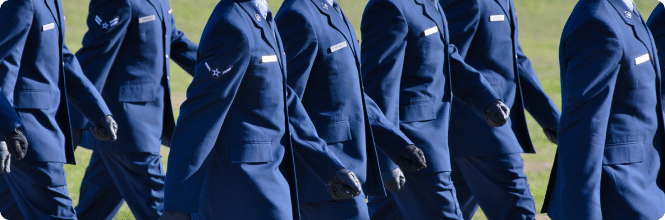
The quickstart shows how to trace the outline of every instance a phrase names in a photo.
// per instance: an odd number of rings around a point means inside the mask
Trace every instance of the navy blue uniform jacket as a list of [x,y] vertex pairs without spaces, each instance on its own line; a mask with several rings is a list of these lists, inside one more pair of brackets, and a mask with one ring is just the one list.
[[665,212],[665,193],[655,184],[660,166],[663,131],[663,112],[661,79],[654,41],[640,14],[630,10],[621,0],[582,0],[577,3],[564,28],[560,43],[559,56],[562,87],[562,113],[558,135],[558,164],[556,170],[554,190],[549,199],[548,215],[554,219],[660,219]]
[[7,100],[12,103],[24,126],[24,130],[30,145],[24,161],[31,162],[62,162],[74,163],[74,153],[68,105],[68,101],[78,108],[83,110],[85,116],[96,122],[101,121],[105,115],[111,115],[101,96],[87,78],[83,75],[78,62],[74,56],[67,48],[64,42],[64,35],[65,31],[63,14],[60,1],[57,8],[54,0],[14,0],[5,2],[0,8],[0,78],[0,87],[5,93]]
[[17,115],[12,106],[8,101],[4,92],[0,89],[0,121],[2,121],[0,128],[0,140],[2,140],[8,136],[13,130],[21,126],[22,126],[20,120]]
[[[196,59],[197,46],[186,38],[175,26],[175,18],[167,0],[91,0],[87,19],[88,31],[83,38],[82,47],[76,54],[84,73],[102,94],[114,115],[119,127],[117,142],[99,142],[99,150],[110,152],[159,152],[160,142],[168,145],[175,126],[169,87],[170,81],[169,66],[171,58],[193,76]],[[77,114],[77,120],[73,120],[79,128],[85,128],[90,126],[81,115]]]
[[[446,19],[442,12],[429,0],[370,0],[364,12],[361,26],[362,38],[362,73],[364,77],[365,91],[381,108],[389,120],[400,127],[403,132],[419,147],[425,152],[428,167],[418,172],[423,173],[450,171],[448,140],[450,114],[453,94],[462,100],[475,112],[483,116],[488,105],[495,100],[500,99],[480,73],[465,63],[459,55],[455,46],[450,43]],[[382,170],[391,169],[397,166],[381,157]],[[383,138],[376,135],[377,139]]]
[[[412,143],[397,127],[387,120],[376,104],[364,94],[360,74],[360,49],[353,27],[346,17],[342,18],[335,9],[324,0],[287,0],[282,5],[276,17],[276,22],[283,36],[288,66],[288,84],[302,100],[302,103],[315,126],[318,134],[348,169],[354,172],[363,185],[365,196],[385,196],[382,184],[375,145],[388,153],[393,161],[397,161],[407,145]],[[316,178],[302,161],[296,159],[296,169],[298,176],[300,203],[306,203],[333,200]],[[382,138],[373,138],[373,134]]]
[[[251,0],[224,0],[219,3],[213,12],[204,30],[200,44],[195,76],[187,91],[187,99],[182,105],[170,152],[165,192],[165,210],[190,213],[198,211],[200,195],[210,196],[219,204],[228,208],[220,211],[225,213],[244,212],[253,207],[233,207],[238,201],[269,200],[295,204],[294,209],[298,208],[296,196],[283,193],[296,188],[292,152],[298,155],[319,179],[318,185],[322,185],[333,178],[336,172],[343,167],[324,141],[317,136],[316,131],[298,97],[286,84],[286,60],[279,33],[273,34],[269,25],[259,13]],[[207,183],[225,191],[225,195],[208,195],[205,191],[199,192],[204,178]],[[259,209],[250,211],[265,218],[276,218],[270,213]],[[289,186],[279,181],[269,181],[276,177],[284,179],[283,174],[289,182]],[[212,157],[220,167],[206,167]],[[205,174],[206,169],[223,170],[219,173]],[[201,207],[214,205],[201,203]]]
[[480,72],[507,106],[511,109],[509,121],[505,126],[494,128],[488,125],[483,117],[477,114],[465,104],[458,96],[454,97],[452,108],[450,127],[450,150],[452,156],[467,156],[496,155],[514,153],[535,153],[528,131],[525,113],[525,107],[543,128],[550,128],[558,123],[560,114],[558,109],[542,88],[530,61],[523,52],[518,39],[518,24],[514,6],[511,1],[499,0],[447,0],[439,1],[449,20],[450,39],[466,62]]

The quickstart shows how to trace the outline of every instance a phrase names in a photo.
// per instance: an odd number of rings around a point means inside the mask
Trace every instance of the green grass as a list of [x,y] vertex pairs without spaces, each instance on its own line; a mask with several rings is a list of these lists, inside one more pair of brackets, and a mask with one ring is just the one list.
[[[530,58],[545,90],[559,106],[561,101],[558,62],[558,45],[562,28],[577,0],[514,0],[520,26],[520,40],[524,51]],[[542,204],[556,146],[548,142],[537,123],[529,116],[528,121],[532,139],[539,154],[524,154],[525,170],[534,196],[538,212]],[[182,31],[195,43],[199,41],[201,33],[211,12],[218,1],[190,0],[171,0],[170,4],[174,11],[178,28]],[[85,20],[87,15],[88,1],[82,0],[65,0],[63,6],[65,11],[67,30],[66,42],[72,51],[76,51],[80,48],[82,37],[86,30]],[[78,204],[80,183],[91,155],[90,150],[80,149],[76,152],[78,165],[66,165],[68,176],[68,188],[74,204]],[[185,98],[185,91],[192,78],[172,62],[172,83],[172,95],[176,108]],[[355,28],[360,39],[359,29],[362,13],[367,0],[338,0],[344,12],[348,16]],[[657,3],[653,0],[635,0],[636,5],[646,19]],[[115,219],[134,219],[129,209],[124,205]],[[273,12],[277,11],[282,1],[268,0]],[[473,219],[486,219],[485,215],[480,210]],[[162,148],[165,164],[168,154],[168,149]],[[543,215],[539,215],[537,219],[549,219]]]

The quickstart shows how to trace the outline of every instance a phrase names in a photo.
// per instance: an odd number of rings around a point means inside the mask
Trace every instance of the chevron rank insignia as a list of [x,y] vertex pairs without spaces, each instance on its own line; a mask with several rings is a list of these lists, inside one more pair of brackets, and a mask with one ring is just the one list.
[[105,21],[102,19],[97,15],[95,17],[95,21],[101,29],[107,31],[113,27],[119,24],[119,17],[115,17],[115,18],[109,21]]
[[233,67],[233,66],[230,67],[225,70],[221,71],[220,72],[219,68],[214,68],[214,69],[210,67],[210,65],[206,62],[205,61],[205,65],[209,72],[210,74],[211,72],[212,76],[218,78],[223,75],[229,72]]

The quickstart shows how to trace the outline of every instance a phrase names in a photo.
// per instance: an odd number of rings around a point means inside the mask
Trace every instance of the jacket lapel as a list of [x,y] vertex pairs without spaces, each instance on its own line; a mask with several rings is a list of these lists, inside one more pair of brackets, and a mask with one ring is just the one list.
[[437,26],[439,30],[439,34],[444,43],[447,42],[447,38],[443,32],[447,30],[445,27],[442,23],[444,19],[442,14],[432,5],[432,2],[425,2],[428,1],[432,1],[430,0],[415,0],[417,4],[421,5],[423,8],[425,16],[427,17],[434,22]]
[[[648,50],[651,64],[656,68],[654,50],[652,46],[652,41],[647,28],[640,18],[641,15],[637,13],[631,12],[627,6],[620,0],[609,0],[608,2],[613,6],[619,15],[624,21],[627,24],[631,27],[636,37],[645,47]],[[641,31],[637,29],[644,29]]]
[[495,0],[495,2],[496,2],[500,5],[506,16],[507,17],[512,21],[512,17],[510,11],[510,7],[511,7],[508,2],[508,0]]
[[[316,7],[318,8],[321,13],[327,16],[329,24],[343,35],[350,47],[353,47],[353,39],[350,35],[349,30],[346,25],[344,20],[340,17],[336,10],[324,0],[311,0]],[[352,48],[353,53],[356,54],[355,48]]]
[[55,0],[44,0],[45,3],[53,17],[56,25],[60,26],[60,20],[58,17],[58,12],[55,10],[58,10],[58,7],[56,7],[55,2]]
[[277,31],[273,32],[267,21],[262,17],[256,8],[253,4],[253,1],[247,0],[241,0],[237,2],[241,7],[246,12],[257,28],[261,29],[263,40],[272,48],[276,55],[279,59],[279,65],[284,69],[283,57],[281,51],[279,47],[280,46],[277,42]]
[[163,12],[161,4],[159,1],[160,0],[148,0],[149,3],[153,6],[157,13],[157,15],[162,21],[164,20],[163,15],[164,17]]

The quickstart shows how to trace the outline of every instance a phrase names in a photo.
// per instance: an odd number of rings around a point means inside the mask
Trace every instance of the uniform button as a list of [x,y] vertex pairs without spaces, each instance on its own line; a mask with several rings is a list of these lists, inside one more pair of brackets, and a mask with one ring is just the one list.
[[169,55],[167,54],[165,55],[166,59],[169,59]]
[[167,76],[167,80],[170,80],[170,76]]
[[515,55],[515,59],[518,59],[518,55]]

